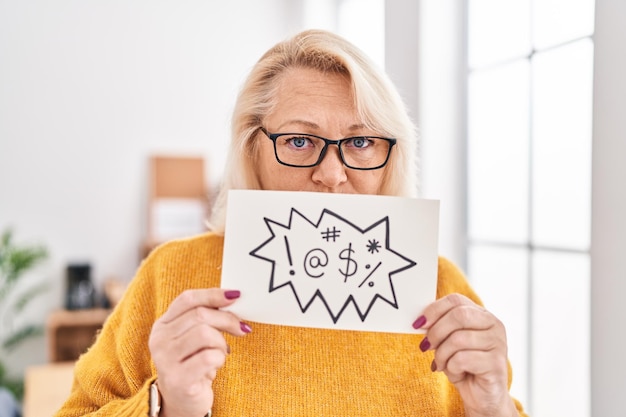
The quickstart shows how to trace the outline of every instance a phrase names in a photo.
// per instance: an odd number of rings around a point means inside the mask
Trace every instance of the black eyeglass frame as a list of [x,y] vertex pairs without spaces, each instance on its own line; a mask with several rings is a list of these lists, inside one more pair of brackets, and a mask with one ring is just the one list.
[[[383,168],[388,162],[393,148],[397,141],[395,138],[391,138],[367,135],[363,135],[345,138],[338,140],[332,140],[314,134],[296,133],[270,133],[263,127],[258,127],[273,143],[275,157],[278,162],[283,165],[296,168],[310,168],[319,165],[325,156],[329,145],[337,145],[339,150],[340,158],[343,164],[350,169],[361,170],[373,170]],[[317,138],[324,141],[325,144],[321,151],[317,161],[315,163],[307,165],[297,165],[286,163],[279,158],[276,146],[276,141],[279,137],[288,135],[299,135]],[[389,143],[389,147],[386,158],[380,165],[373,167],[355,167],[348,164],[344,157],[341,145],[347,141],[361,138],[368,138],[385,140]]]

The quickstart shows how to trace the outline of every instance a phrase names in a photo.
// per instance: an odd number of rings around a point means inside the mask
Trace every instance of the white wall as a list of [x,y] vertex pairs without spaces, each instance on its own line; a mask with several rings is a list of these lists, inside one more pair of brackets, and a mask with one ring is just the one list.
[[[624,413],[624,392],[626,388],[626,334],[624,323],[626,316],[625,296],[626,292],[626,187],[624,183],[626,176],[626,79],[626,56],[624,52],[626,33],[624,26],[626,19],[626,2],[619,0],[596,0],[594,92],[592,224],[591,337],[591,396],[593,417],[622,417]],[[574,335],[571,343],[577,343]]]
[[[99,287],[108,276],[131,280],[138,264],[140,245],[145,234],[147,186],[147,158],[152,153],[201,154],[207,158],[209,182],[218,181],[229,136],[230,114],[238,88],[250,67],[267,48],[299,27],[301,3],[288,0],[170,1],[140,0],[112,0],[93,2],[78,0],[0,0],[0,231],[11,226],[19,243],[42,243],[50,249],[50,258],[28,280],[46,279],[53,287],[37,304],[33,316],[42,323],[47,312],[62,305],[66,262],[82,260],[92,263],[94,280]],[[45,362],[47,358],[41,340],[19,353],[11,365],[19,370],[25,363]]]
[[419,130],[420,184],[420,197],[440,200],[439,253],[465,268],[465,148],[464,144],[465,106],[464,93],[465,89],[466,69],[464,54],[465,19],[464,2],[459,0],[422,1],[418,0],[386,0],[385,61],[388,73],[399,89]]

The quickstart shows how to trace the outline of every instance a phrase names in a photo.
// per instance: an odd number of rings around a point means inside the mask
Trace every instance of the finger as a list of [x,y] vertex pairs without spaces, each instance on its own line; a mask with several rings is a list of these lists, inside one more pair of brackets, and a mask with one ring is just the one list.
[[183,363],[189,358],[201,351],[209,349],[220,350],[226,355],[228,351],[228,346],[224,337],[220,331],[205,324],[198,324],[179,337],[172,340],[168,348],[175,356],[177,362]]
[[421,316],[413,323],[413,327],[416,329],[420,328],[427,329],[431,327],[442,317],[451,310],[460,306],[475,306],[480,307],[467,297],[457,293],[453,293],[441,298],[430,304],[425,308]]
[[506,357],[506,343],[497,332],[489,331],[459,330],[453,333],[442,343],[435,349],[435,360],[439,367],[446,368],[448,361],[460,352],[483,352],[490,353],[495,358],[499,356]]
[[218,371],[225,363],[227,355],[221,349],[205,349],[198,352],[186,360],[183,365],[183,371],[191,373],[196,373],[200,377],[204,378],[210,381],[214,380]]
[[170,322],[160,321],[160,325],[166,328],[162,331],[167,331],[171,338],[175,338],[187,332],[193,327],[200,325],[206,325],[234,335],[241,335],[246,333],[242,329],[242,325],[240,319],[231,312],[214,309],[200,306],[187,311]]
[[[495,327],[499,322],[492,314],[483,309],[476,308],[475,306],[463,305],[449,310],[433,324],[427,331],[427,337],[432,347],[436,349],[456,332],[471,331],[483,332],[493,330],[496,334],[498,330]],[[462,338],[468,333],[460,333],[456,335],[456,342],[461,344],[461,348],[463,342]]]
[[183,316],[173,322],[164,324],[157,322],[154,327],[149,340],[149,347],[155,361],[159,363],[178,363],[184,358],[203,348],[219,348],[228,354],[229,348],[221,331],[238,337],[251,332],[250,326],[240,321],[232,313],[204,308],[197,308]]
[[[184,403],[188,404],[199,399],[203,401],[210,400],[208,404],[212,403],[212,393],[211,388],[212,382],[215,378],[219,369],[225,364],[226,356],[221,349],[205,349],[195,354],[176,366],[171,366],[161,369],[157,369],[159,376],[159,385],[162,389],[161,393],[163,396],[172,395],[179,400],[174,403]],[[204,406],[202,408],[206,409],[208,407]]]
[[498,359],[492,353],[483,351],[471,351],[470,350],[457,352],[443,364],[436,358],[434,362],[433,370],[440,371],[445,373],[451,383],[455,384],[467,378],[467,374],[486,379],[488,382],[495,383],[500,380],[504,379],[506,384],[507,370],[506,360]]
[[469,330],[465,329],[455,331],[448,336],[442,343],[432,342],[432,346],[442,358],[452,356],[455,352],[465,350],[487,351],[506,350],[506,338],[495,329],[481,330]]
[[227,306],[233,303],[240,295],[239,291],[235,290],[226,290],[218,288],[211,288],[207,289],[201,289],[187,290],[181,293],[171,304],[168,309],[161,318],[164,323],[170,322],[186,312],[197,307],[206,307],[215,309]]

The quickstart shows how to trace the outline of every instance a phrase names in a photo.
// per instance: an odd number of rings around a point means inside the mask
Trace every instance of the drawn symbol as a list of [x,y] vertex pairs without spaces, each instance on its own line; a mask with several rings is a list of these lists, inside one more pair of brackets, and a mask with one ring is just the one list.
[[[342,250],[339,255],[339,259],[346,260],[346,267],[345,271],[340,269],[339,268],[339,272],[344,276],[344,283],[347,282],[347,278],[353,275],[357,272],[358,266],[357,262],[351,258],[352,254],[355,251],[351,247],[351,242],[347,248]],[[347,255],[344,254],[347,252]],[[353,271],[352,268],[352,264],[353,266]]]
[[[366,277],[361,283],[358,287],[361,288],[361,287],[370,277],[378,268],[382,263],[383,262],[379,262],[376,266]],[[371,281],[368,284],[369,287],[373,287],[375,282]],[[369,265],[367,265],[366,268],[369,268]]]
[[319,278],[324,275],[323,271],[317,275],[313,274],[311,270],[313,270],[317,268],[324,267],[328,264],[328,257],[326,253],[321,249],[313,249],[306,254],[304,261],[304,268],[307,275],[313,278]]
[[368,244],[366,245],[368,250],[368,252],[372,253],[379,252],[380,247],[381,247],[379,242],[375,239],[370,239],[372,240],[368,240]]
[[338,238],[341,232],[342,231],[338,230],[333,226],[332,230],[329,229],[331,228],[327,228],[326,231],[321,232],[322,238],[326,240],[327,242],[331,239],[332,239],[334,243],[337,237]]
[[[286,235],[285,234],[284,239],[286,247],[287,254],[290,267],[293,267],[292,259],[290,249],[288,240]],[[292,269],[290,269],[289,274],[291,275],[295,275],[295,271]]]

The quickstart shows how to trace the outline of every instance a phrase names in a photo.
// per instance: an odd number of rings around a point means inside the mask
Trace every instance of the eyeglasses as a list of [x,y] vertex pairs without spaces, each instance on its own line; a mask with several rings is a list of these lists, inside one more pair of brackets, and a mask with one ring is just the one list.
[[346,138],[339,140],[332,140],[311,134],[293,133],[269,133],[264,127],[259,128],[269,139],[273,141],[275,154],[277,161],[286,166],[302,168],[313,167],[319,165],[325,156],[329,145],[338,145],[340,157],[344,165],[351,169],[364,170],[372,170],[382,168],[388,161],[393,147],[396,143],[396,139],[372,136],[358,136]]

